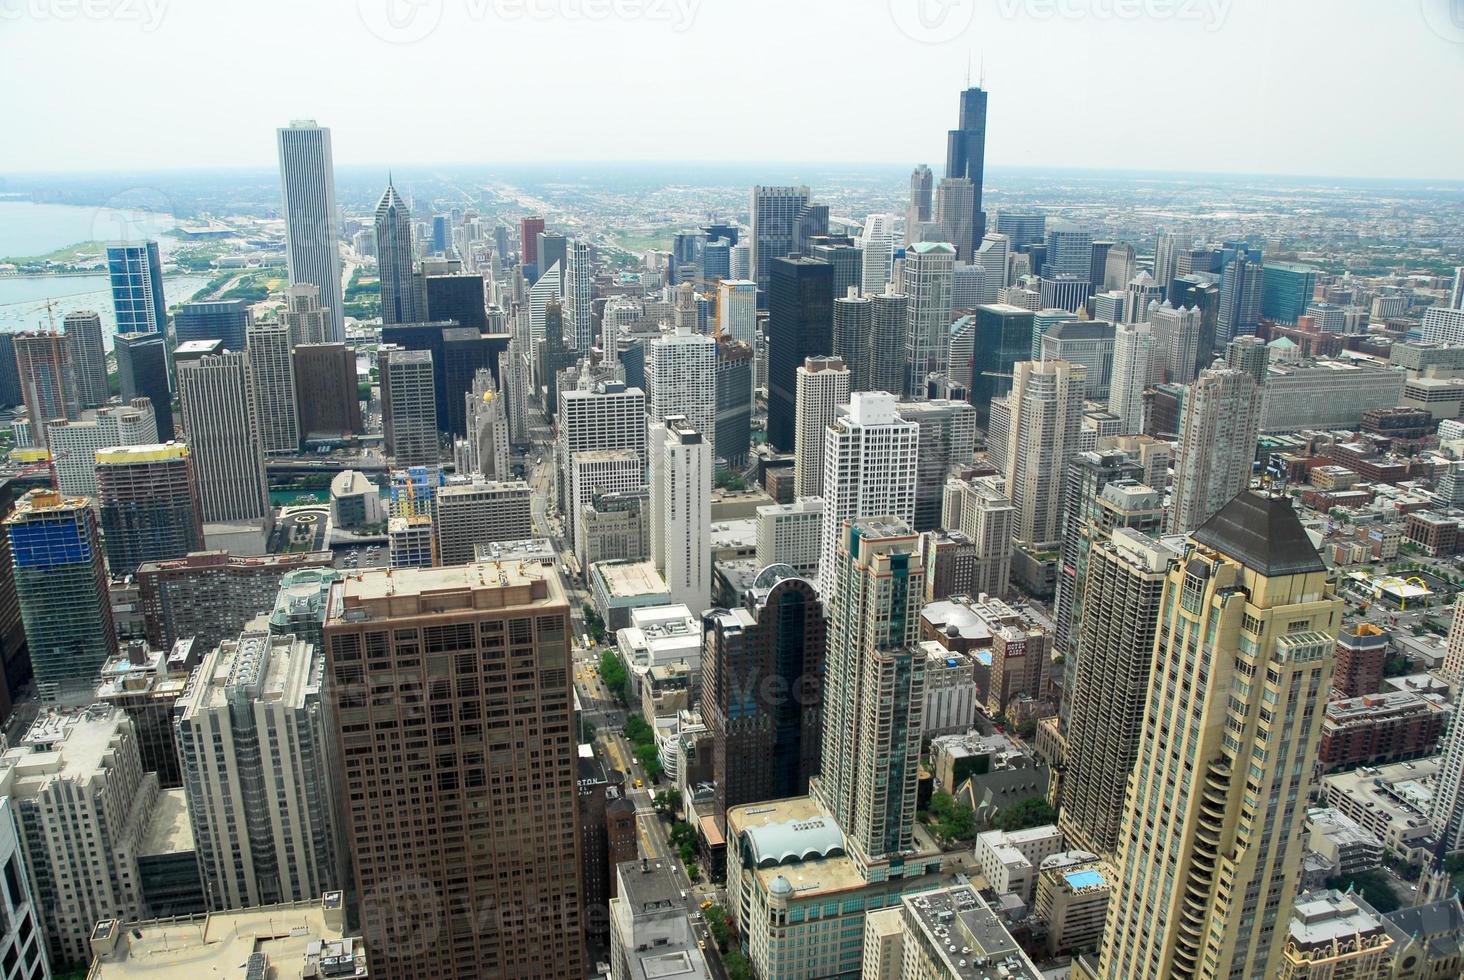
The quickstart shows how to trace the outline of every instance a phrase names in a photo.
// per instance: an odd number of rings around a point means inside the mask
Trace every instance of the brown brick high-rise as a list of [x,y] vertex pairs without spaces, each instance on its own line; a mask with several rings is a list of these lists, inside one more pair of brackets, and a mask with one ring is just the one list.
[[557,579],[520,566],[490,562],[441,568],[380,570],[357,574],[332,586],[324,635],[339,731],[346,845],[352,857],[362,928],[376,980],[444,980],[452,978],[582,978],[585,968],[577,798],[577,750],[572,701],[568,605]]

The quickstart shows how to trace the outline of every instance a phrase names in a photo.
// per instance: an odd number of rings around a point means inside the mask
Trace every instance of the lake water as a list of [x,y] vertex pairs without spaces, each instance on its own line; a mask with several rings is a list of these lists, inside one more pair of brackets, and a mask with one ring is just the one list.
[[156,238],[165,252],[174,241],[167,235],[177,224],[164,199],[152,200],[140,191],[127,206],[86,207],[0,200],[0,258],[40,256],[86,241],[135,241]]
[[[116,329],[108,276],[99,275],[71,277],[0,277],[0,330],[8,332],[46,328],[48,321],[45,304],[49,300],[55,303],[54,317],[58,330],[66,313],[88,309],[100,315],[108,349]],[[208,275],[182,275],[164,278],[165,303],[170,306],[190,299],[211,280]]]
[[[165,253],[175,242],[167,233],[176,225],[176,218],[162,210],[166,201],[152,201],[142,192],[125,196],[131,207],[109,206],[95,208],[0,200],[0,257],[20,257],[42,255],[86,241],[105,241],[157,239]],[[0,330],[11,332],[47,327],[48,321],[45,303],[55,302],[54,317],[58,329],[65,314],[86,309],[100,314],[109,349],[115,323],[108,278],[101,274],[84,276],[0,277]],[[191,299],[211,278],[206,275],[182,275],[165,278],[165,301],[169,306]],[[136,206],[157,210],[134,210]]]

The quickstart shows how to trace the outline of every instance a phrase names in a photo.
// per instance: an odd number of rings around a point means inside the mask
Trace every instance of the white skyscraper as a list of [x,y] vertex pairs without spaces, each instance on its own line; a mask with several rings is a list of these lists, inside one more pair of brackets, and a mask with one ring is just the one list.
[[685,417],[673,417],[649,423],[651,531],[651,558],[666,582],[673,603],[684,604],[696,614],[710,606],[711,597],[710,493],[714,466],[711,446]]
[[586,355],[594,343],[592,312],[592,290],[593,278],[589,242],[578,238],[569,243],[566,275],[564,283],[564,331],[567,344],[581,355]]
[[906,252],[904,264],[904,294],[908,297],[905,354],[906,373],[903,392],[908,399],[917,400],[925,397],[927,374],[946,372],[952,289],[956,251],[950,244],[922,242],[912,245]]
[[292,635],[272,636],[262,618],[206,655],[175,710],[178,753],[206,898],[211,909],[220,910],[308,900],[342,884],[343,855],[338,845],[333,814],[332,731],[323,691],[324,651]]
[[1148,385],[1152,351],[1152,332],[1149,324],[1116,324],[1115,332],[1112,373],[1108,404],[1109,412],[1121,419],[1121,431],[1125,434],[1136,434],[1143,431],[1143,392]]
[[266,472],[250,390],[246,352],[223,351],[221,341],[186,341],[175,350],[177,384],[183,424],[197,476],[205,523],[253,522],[266,518],[272,513],[268,503]]
[[889,214],[871,214],[866,219],[863,236],[863,264],[861,280],[861,292],[867,295],[882,294],[891,279],[895,240],[894,231],[894,216]]
[[[957,262],[954,268],[952,299],[953,310],[970,310],[987,302],[987,292],[984,267],[978,264]],[[996,291],[991,290],[993,300]]]
[[752,269],[751,257],[752,251],[750,243],[745,240],[741,240],[735,245],[731,247],[729,259],[731,277],[740,280],[751,281]]
[[106,404],[110,396],[107,379],[106,355],[100,318],[97,313],[89,311],[76,311],[66,315],[63,325],[74,365],[79,402],[83,408],[97,407]]
[[282,455],[298,452],[300,444],[292,350],[288,326],[281,322],[263,323],[251,321],[247,327],[246,340],[251,386],[261,447],[266,455]]
[[544,338],[548,307],[551,302],[559,303],[562,292],[562,269],[557,261],[528,289],[529,335],[530,344]]
[[621,382],[592,382],[587,373],[582,375],[577,387],[559,392],[557,455],[559,504],[566,528],[575,528],[578,524],[578,506],[570,495],[573,455],[583,451],[629,449],[636,452],[644,468],[647,452],[646,396],[641,388],[627,386]]
[[1204,316],[1198,307],[1177,309],[1167,303],[1153,310],[1148,318],[1152,328],[1152,355],[1163,376],[1163,380],[1173,384],[1188,384],[1196,378]]
[[477,546],[498,542],[523,540],[533,535],[529,484],[521,480],[506,480],[451,484],[438,490],[435,505],[434,529],[437,537],[437,562],[443,566],[467,564],[475,560]]
[[981,266],[984,272],[983,303],[995,303],[997,291],[1010,285],[1009,270],[1010,240],[1005,234],[987,233],[983,238],[972,258],[972,264]]
[[386,453],[394,459],[396,467],[435,466],[440,462],[438,440],[432,352],[385,347],[378,352],[384,441]]
[[919,428],[916,423],[903,420],[897,412],[898,397],[887,392],[855,392],[850,395],[848,413],[836,419],[825,432],[823,489],[824,507],[820,549],[820,576],[830,575],[843,522],[866,516],[894,516],[907,523],[914,521]]
[[1453,345],[1464,344],[1464,309],[1433,307],[1425,311],[1421,332],[1421,339],[1427,343],[1439,343]]
[[689,326],[678,326],[672,334],[665,334],[646,345],[646,378],[650,391],[649,416],[652,422],[663,421],[675,416],[685,416],[693,429],[702,434],[715,455],[714,434],[716,415],[716,394],[715,387],[718,344],[712,336],[695,333]]
[[1254,464],[1261,421],[1261,391],[1250,372],[1228,369],[1207,369],[1187,390],[1182,409],[1173,490],[1168,526],[1170,533],[1188,533],[1199,527],[1248,486]]
[[796,370],[795,423],[795,498],[818,497],[822,495],[824,435],[827,426],[835,421],[839,407],[849,402],[851,372],[838,357],[809,357]]
[[281,314],[289,329],[291,348],[303,344],[325,344],[330,320],[329,312],[323,309],[320,303],[320,290],[312,284],[302,283],[288,287],[285,291],[285,307]]
[[1061,360],[1018,362],[1014,367],[1011,392],[1004,398],[1009,414],[1003,458],[1005,483],[1015,510],[1012,536],[1018,541],[1031,546],[1042,546],[1061,541],[1062,490],[1068,462],[1078,450],[1087,370],[1080,364]]
[[150,399],[141,396],[126,404],[85,411],[78,420],[54,419],[45,425],[45,443],[50,449],[58,491],[67,496],[96,496],[96,450],[112,447],[153,445],[158,442],[155,411]]
[[311,120],[297,121],[277,131],[283,202],[282,210],[286,225],[286,253],[290,283],[309,283],[319,288],[321,305],[330,312],[328,341],[344,341],[344,326],[342,316],[342,272],[338,242],[337,208],[335,196],[330,131]]
[[[152,810],[159,795],[158,774],[144,771],[133,724],[121,710],[98,704],[82,712],[46,707],[18,743],[0,758],[0,797],[9,798],[26,854],[14,872],[29,877],[41,927],[36,943],[45,943],[54,963],[85,963],[92,953],[88,943],[93,928],[100,919],[134,920],[144,916],[145,905],[138,859],[147,826],[145,815]],[[48,975],[43,967],[28,974],[37,977]]]
[[722,336],[755,346],[757,329],[756,283],[750,280],[722,280],[718,285],[718,298],[717,307],[719,331]]
[[1125,296],[1123,306],[1125,323],[1148,322],[1150,303],[1163,303],[1163,290],[1148,272],[1141,272],[1125,286]]
[[572,529],[576,556],[583,567],[589,562],[589,540],[585,521],[582,516],[597,494],[626,494],[644,490],[646,485],[645,463],[643,454],[631,448],[578,451],[572,454],[569,463],[567,494],[571,503],[570,512],[577,515]]
[[414,262],[411,211],[390,182],[377,205],[375,213],[376,252],[378,263],[382,320],[384,324],[415,323],[426,319],[425,311],[419,308],[419,296],[414,281]]
[[1453,309],[1459,309],[1464,308],[1464,266],[1456,266],[1454,270],[1453,280],[1450,291],[1448,306]]
[[912,170],[910,200],[906,210],[904,244],[907,246],[921,239],[921,226],[930,223],[933,219],[933,202],[934,174],[928,165],[920,164]]
[[1101,291],[1122,291],[1134,276],[1135,252],[1133,246],[1123,242],[1117,242],[1109,248],[1104,265],[1104,275],[1101,284],[1095,284],[1095,288],[1101,285]]
[[1171,281],[1178,273],[1179,254],[1181,247],[1179,236],[1171,232],[1159,232],[1156,237],[1155,254],[1153,266],[1153,278],[1163,295],[1167,295],[1167,290]]

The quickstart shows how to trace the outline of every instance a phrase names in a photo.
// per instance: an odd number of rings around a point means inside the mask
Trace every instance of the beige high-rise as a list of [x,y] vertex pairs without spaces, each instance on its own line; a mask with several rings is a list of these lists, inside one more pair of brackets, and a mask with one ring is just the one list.
[[1165,586],[1136,763],[1129,780],[1117,851],[1118,874],[1104,933],[1098,974],[1105,980],[1171,980],[1275,976],[1279,968],[1304,848],[1300,831],[1312,782],[1342,603],[1288,500],[1245,491],[1190,536],[1184,559],[1171,567]]
[[533,566],[485,562],[444,568],[372,570],[333,584],[324,628],[327,674],[337,709],[346,845],[351,854],[363,933],[373,953],[372,974],[376,980],[497,977],[582,978],[585,968],[576,782],[577,748],[570,665],[569,608],[556,575]]
[[1207,369],[1187,388],[1183,403],[1168,528],[1170,533],[1185,534],[1201,525],[1249,484],[1255,459],[1261,419],[1262,394],[1250,373],[1229,369]]
[[1014,367],[1012,388],[1005,400],[1010,412],[1003,463],[1006,488],[1015,509],[1013,538],[1031,545],[1053,544],[1061,538],[1062,488],[1068,461],[1077,452],[1087,374],[1084,365],[1062,360],[1018,362]]
[[825,429],[836,420],[839,406],[848,404],[850,389],[850,371],[838,357],[810,357],[796,369],[794,491],[796,498],[822,497]]

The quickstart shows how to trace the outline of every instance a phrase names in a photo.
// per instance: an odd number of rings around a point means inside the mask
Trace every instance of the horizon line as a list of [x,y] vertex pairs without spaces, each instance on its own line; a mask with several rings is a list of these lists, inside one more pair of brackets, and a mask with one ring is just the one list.
[[[607,160],[559,159],[439,162],[376,162],[336,164],[335,172],[378,169],[411,175],[412,169],[564,167],[632,167],[644,165],[739,168],[765,166],[774,168],[815,167],[911,168],[922,164],[897,161],[816,160],[685,160],[652,158]],[[1391,176],[1348,174],[1301,173],[1292,171],[1194,170],[1133,167],[1100,167],[1054,164],[987,163],[986,171],[1030,173],[1054,172],[1071,174],[1205,178],[1217,177],[1442,184],[1464,188],[1464,178],[1437,176]],[[3,181],[10,179],[64,178],[86,176],[119,178],[150,174],[196,174],[254,172],[278,174],[278,165],[256,163],[237,165],[200,165],[119,170],[114,168],[0,171],[0,194],[4,194]]]

